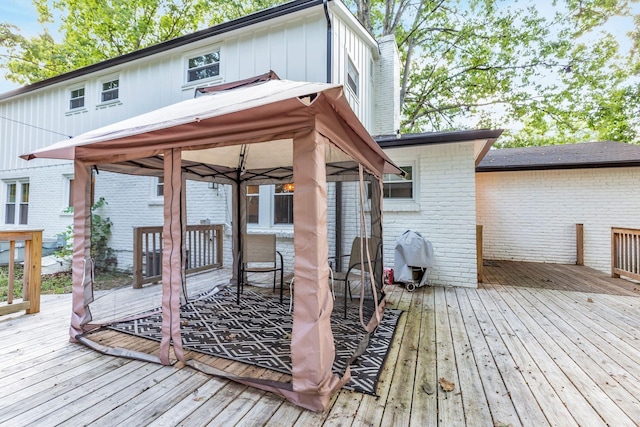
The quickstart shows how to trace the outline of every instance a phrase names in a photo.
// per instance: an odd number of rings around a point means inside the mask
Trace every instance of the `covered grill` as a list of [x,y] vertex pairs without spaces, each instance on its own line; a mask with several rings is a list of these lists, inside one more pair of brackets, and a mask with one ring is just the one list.
[[431,243],[427,240],[418,232],[407,230],[396,239],[396,243],[394,261],[394,281],[405,283],[407,290],[412,291],[417,287],[423,286],[427,283],[428,277],[428,268],[433,267],[433,249]]

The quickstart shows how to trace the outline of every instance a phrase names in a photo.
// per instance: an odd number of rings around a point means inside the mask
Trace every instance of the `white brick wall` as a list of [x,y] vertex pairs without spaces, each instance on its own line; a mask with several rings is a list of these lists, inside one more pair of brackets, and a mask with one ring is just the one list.
[[610,273],[610,227],[640,228],[640,168],[604,168],[599,169],[587,169],[477,173],[477,201],[478,223],[484,226],[484,259],[505,259],[509,260],[574,264],[576,260],[575,224],[584,223],[584,260],[586,265]]
[[419,232],[433,244],[435,264],[429,275],[430,282],[438,285],[472,287],[477,287],[476,269],[475,224],[476,226],[475,195],[474,150],[472,141],[463,143],[401,148],[384,150],[394,162],[400,166],[413,165],[417,171],[414,175],[414,188],[417,196],[416,200],[410,202],[385,199],[383,216],[384,236],[384,265],[393,268],[396,238],[408,229]]

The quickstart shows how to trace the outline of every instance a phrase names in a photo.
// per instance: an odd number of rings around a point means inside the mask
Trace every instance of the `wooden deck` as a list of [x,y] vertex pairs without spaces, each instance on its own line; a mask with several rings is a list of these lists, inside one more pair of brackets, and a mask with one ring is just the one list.
[[[204,425],[333,426],[453,426],[636,425],[640,417],[640,285],[603,275],[585,267],[493,261],[485,266],[485,283],[478,289],[427,287],[409,293],[399,286],[388,286],[390,305],[407,311],[402,317],[379,384],[377,397],[346,391],[339,392],[326,413],[304,411],[271,394],[208,376],[184,366],[166,367],[102,355],[67,341],[70,312],[70,295],[43,296],[41,313],[0,320],[0,425],[14,426],[35,425],[113,425],[196,426]],[[287,379],[281,374],[229,361],[197,356],[231,372],[273,379]],[[135,290],[124,289],[118,294],[100,295],[98,311],[114,312],[131,304],[127,294]],[[110,331],[104,339],[151,352],[158,344]],[[158,286],[135,291],[149,294],[143,300],[153,307]],[[216,279],[202,275],[192,288],[202,289]],[[442,378],[456,385],[452,392],[443,392],[437,381]]]

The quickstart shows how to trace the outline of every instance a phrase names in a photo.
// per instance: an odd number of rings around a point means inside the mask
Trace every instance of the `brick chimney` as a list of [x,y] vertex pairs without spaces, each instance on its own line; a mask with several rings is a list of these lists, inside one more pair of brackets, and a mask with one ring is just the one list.
[[378,39],[380,56],[374,67],[373,98],[373,114],[372,112],[373,123],[371,134],[375,136],[396,134],[399,130],[400,126],[400,62],[399,53],[394,35],[388,35]]

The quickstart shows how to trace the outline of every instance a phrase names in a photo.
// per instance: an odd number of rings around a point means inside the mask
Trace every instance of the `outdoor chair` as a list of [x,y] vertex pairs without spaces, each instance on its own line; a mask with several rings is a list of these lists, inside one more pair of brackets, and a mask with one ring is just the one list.
[[[337,283],[344,282],[344,318],[346,318],[347,312],[347,292],[351,300],[352,298],[350,282],[360,282],[362,287],[366,281],[370,279],[368,260],[366,251],[361,258],[361,237],[356,237],[353,241],[350,254],[348,256],[349,260],[346,272],[333,272],[332,281]],[[375,273],[378,269],[378,264],[382,262],[382,243],[380,238],[375,237],[371,237],[367,239],[372,266]],[[364,261],[364,269],[362,266],[361,261]]]
[[242,245],[241,262],[239,268],[238,293],[238,303],[244,286],[246,273],[273,273],[273,290],[275,293],[277,272],[280,271],[280,301],[282,304],[283,298],[283,257],[281,253],[276,250],[276,236],[273,234],[246,234],[243,238]]

